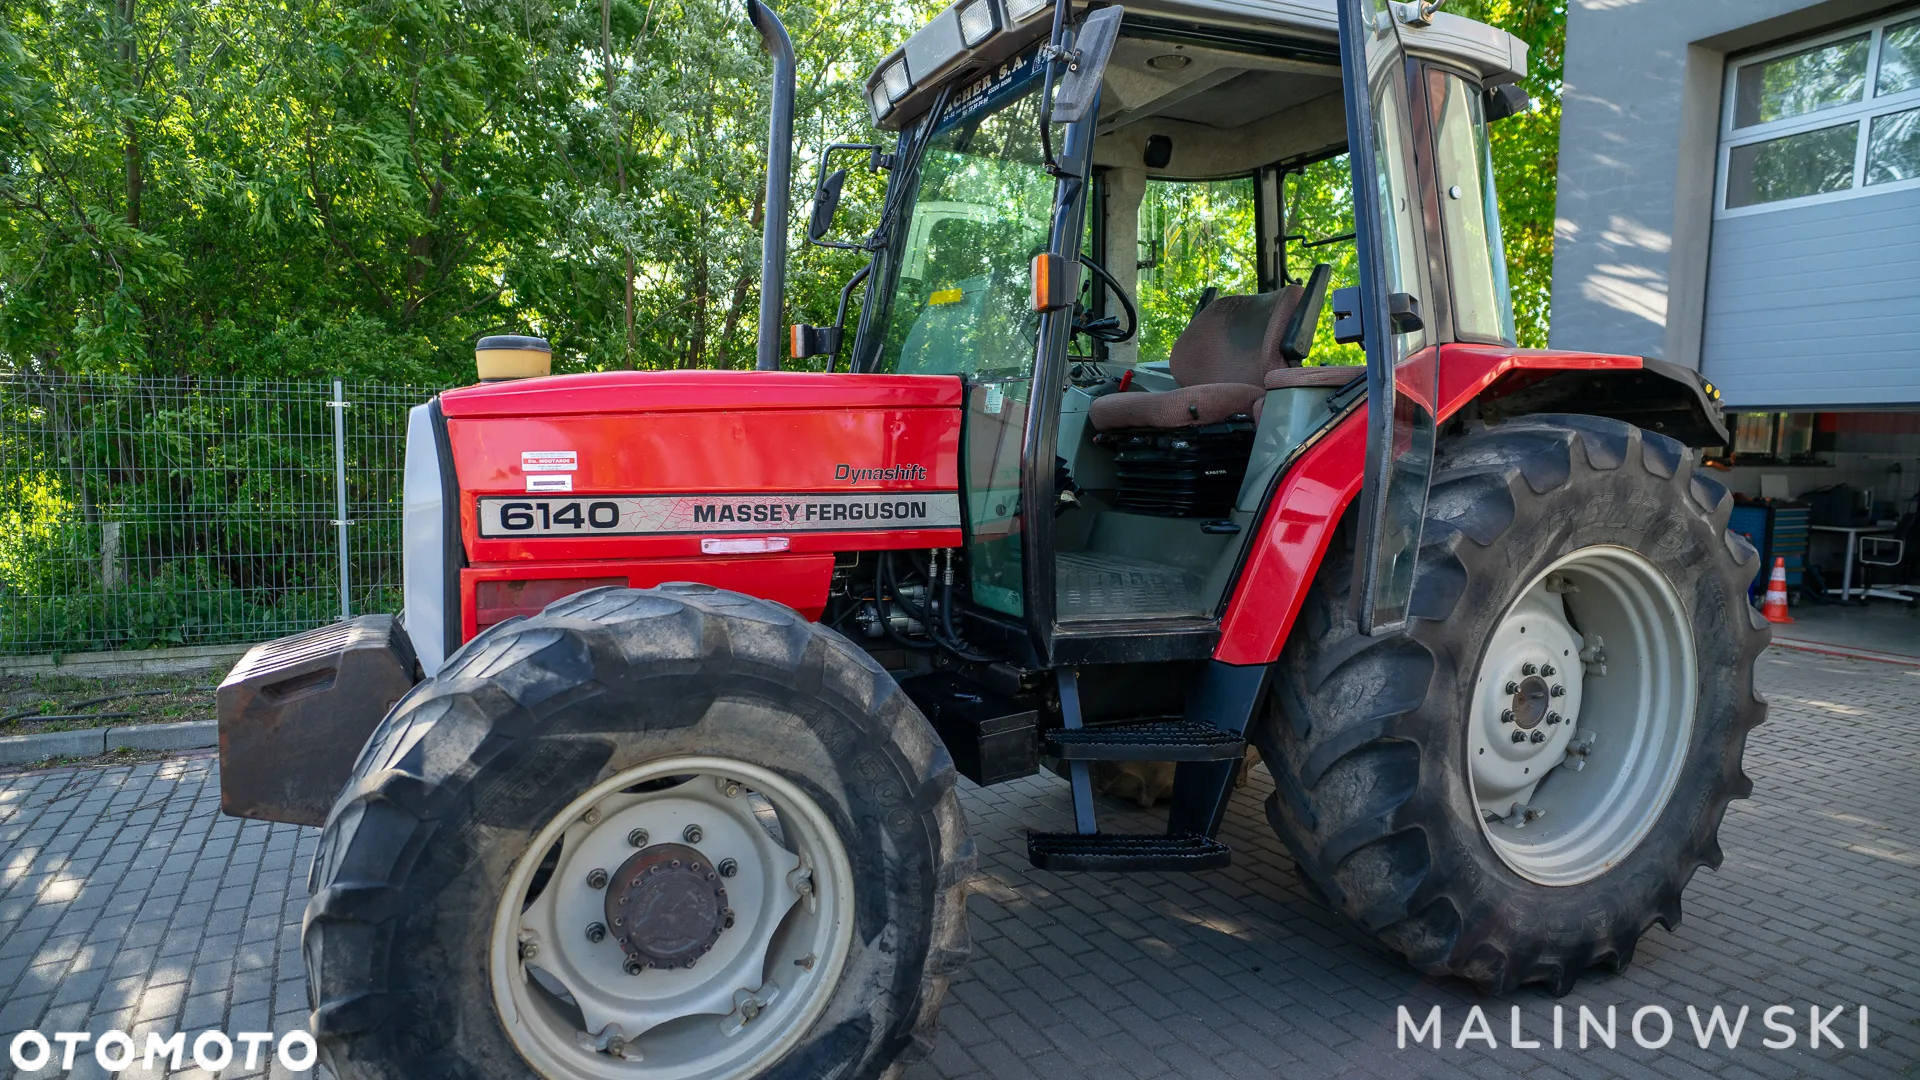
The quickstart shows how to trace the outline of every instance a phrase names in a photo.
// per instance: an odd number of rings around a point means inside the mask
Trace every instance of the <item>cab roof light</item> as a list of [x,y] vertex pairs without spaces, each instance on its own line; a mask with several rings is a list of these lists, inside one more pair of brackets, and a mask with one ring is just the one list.
[[911,93],[912,85],[904,50],[897,50],[881,64],[869,78],[866,87],[866,94],[874,122],[878,125],[894,111],[896,103]]
[[1052,6],[1051,0],[1005,0],[1010,24],[1023,22],[1040,12]]
[[994,6],[991,0],[971,0],[960,5],[958,11],[958,23],[963,42],[969,48],[977,47],[997,30]]
[[904,56],[883,67],[880,73],[879,81],[884,90],[889,103],[897,103],[911,91],[912,86]]

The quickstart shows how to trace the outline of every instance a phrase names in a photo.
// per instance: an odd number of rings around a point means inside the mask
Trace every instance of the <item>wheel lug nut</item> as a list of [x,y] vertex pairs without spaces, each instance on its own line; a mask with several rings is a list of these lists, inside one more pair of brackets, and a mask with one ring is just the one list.
[[699,844],[703,838],[703,830],[696,824],[692,824],[687,826],[683,832],[683,839],[690,844]]
[[607,932],[606,927],[602,924],[597,922],[590,925],[586,930],[586,938],[592,943],[599,943],[604,940]]
[[1523,675],[1530,676],[1535,675],[1538,669],[1536,665],[1530,662],[1523,664],[1521,669]]
[[722,923],[723,929],[730,929],[735,925],[736,919],[735,913],[730,909],[726,909],[723,913]]
[[638,960],[631,958],[627,958],[623,964],[623,971],[630,976],[638,976],[645,970],[644,965]]
[[597,890],[606,888],[608,880],[608,873],[603,869],[593,869],[587,876],[586,882],[589,888]]
[[1504,687],[1504,692],[1509,695],[1513,695],[1518,693],[1520,689],[1519,684],[1513,681],[1508,681]]
[[1566,691],[1564,686],[1556,684],[1550,688],[1550,697],[1560,697],[1564,696]]
[[1526,733],[1521,731],[1514,731],[1511,735],[1511,741],[1516,744],[1525,742],[1527,738]]
[[1541,672],[1542,676],[1550,678],[1556,674],[1556,670],[1551,664],[1541,666]]
[[734,877],[738,871],[738,864],[736,860],[732,858],[725,858],[720,861],[717,868],[721,877],[726,878]]
[[649,843],[650,837],[648,831],[639,827],[629,832],[626,839],[631,846],[637,848],[645,847]]
[[1534,744],[1543,743],[1546,739],[1545,733],[1535,729],[1530,736],[1530,742]]
[[1549,725],[1556,725],[1560,723],[1562,719],[1558,713],[1549,711],[1545,717],[1545,723]]
[[1500,718],[1502,723],[1512,723],[1516,720],[1512,709],[1502,710]]

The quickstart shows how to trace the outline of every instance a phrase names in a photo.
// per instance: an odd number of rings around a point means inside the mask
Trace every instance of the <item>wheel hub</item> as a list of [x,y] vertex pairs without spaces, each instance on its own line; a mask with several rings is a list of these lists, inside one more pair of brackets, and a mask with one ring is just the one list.
[[1541,885],[1571,885],[1592,879],[1617,865],[1646,835],[1664,808],[1689,744],[1697,682],[1690,619],[1671,582],[1643,555],[1623,547],[1596,545],[1567,553],[1535,578],[1491,628],[1467,715],[1466,766],[1476,810],[1488,842],[1510,869]]
[[1523,730],[1531,730],[1540,724],[1548,711],[1549,685],[1545,679],[1538,675],[1530,675],[1518,683],[1518,689],[1513,693],[1511,708],[1516,726]]
[[[508,878],[495,913],[489,968],[496,1005],[516,1048],[536,1074],[556,1080],[634,1080],[636,1065],[662,1080],[730,1080],[755,1075],[803,1036],[820,1014],[852,948],[851,864],[833,821],[811,796],[785,777],[760,765],[714,755],[658,758],[602,779],[563,808],[538,832]],[[652,844],[650,837],[673,837],[675,842]]]
[[632,855],[614,874],[605,897],[607,923],[626,956],[643,968],[693,967],[735,922],[717,869],[696,849],[675,843],[646,847]]

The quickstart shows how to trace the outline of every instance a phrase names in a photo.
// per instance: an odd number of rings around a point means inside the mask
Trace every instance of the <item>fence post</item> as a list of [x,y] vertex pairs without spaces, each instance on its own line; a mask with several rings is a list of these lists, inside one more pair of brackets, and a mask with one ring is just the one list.
[[351,619],[348,528],[350,524],[345,459],[345,409],[349,406],[344,396],[343,380],[335,379],[332,384],[334,398],[327,403],[334,411],[334,456],[338,517],[333,521],[337,529],[340,590],[340,617],[343,621]]

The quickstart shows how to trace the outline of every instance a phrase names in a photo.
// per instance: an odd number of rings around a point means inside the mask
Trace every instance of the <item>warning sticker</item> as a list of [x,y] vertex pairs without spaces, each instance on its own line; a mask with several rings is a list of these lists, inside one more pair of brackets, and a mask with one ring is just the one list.
[[746,532],[842,531],[949,528],[960,526],[958,495],[952,492],[859,493],[855,494],[731,495],[674,495],[670,496],[592,495],[568,499],[485,497],[479,500],[480,534],[484,537],[575,535],[617,536]]
[[572,472],[578,469],[577,452],[570,450],[563,451],[522,451],[521,456],[521,468],[524,473],[557,472]]

